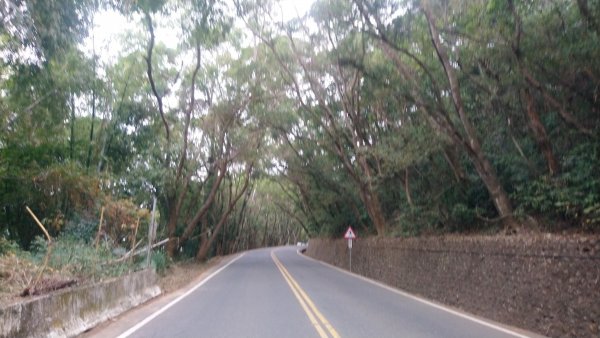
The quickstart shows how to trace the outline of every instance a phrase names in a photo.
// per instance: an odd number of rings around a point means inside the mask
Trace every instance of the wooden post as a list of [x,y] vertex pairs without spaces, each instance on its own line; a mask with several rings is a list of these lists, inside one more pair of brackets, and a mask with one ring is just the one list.
[[150,265],[150,260],[152,245],[153,240],[155,239],[153,237],[155,233],[154,227],[155,229],[155,216],[156,202],[156,198],[154,195],[153,200],[153,206],[151,216],[151,221],[149,226],[148,239],[147,263],[147,267],[151,266]]
[[96,236],[95,245],[95,249],[97,253],[99,243],[101,227],[102,227],[103,219],[104,207],[102,207],[101,210],[100,221],[98,226],[98,230]]
[[[139,225],[140,221],[140,218],[138,217],[133,234],[131,247],[133,248],[130,250],[134,250],[136,245],[136,239]],[[132,254],[130,257],[130,261],[132,260],[133,256]]]

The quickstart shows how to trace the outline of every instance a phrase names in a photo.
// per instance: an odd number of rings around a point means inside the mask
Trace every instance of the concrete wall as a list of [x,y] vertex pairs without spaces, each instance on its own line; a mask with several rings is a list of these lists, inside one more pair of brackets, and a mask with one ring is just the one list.
[[[600,337],[600,236],[567,237],[546,235],[537,237],[441,237],[398,239],[383,239],[371,238],[355,240],[352,252],[352,271],[417,295],[504,323],[554,337]],[[348,269],[348,248],[345,240],[312,239],[306,253],[310,256],[343,268]]]
[[144,302],[160,294],[160,289],[156,284],[157,278],[154,272],[150,270],[145,270],[122,277],[92,285],[63,290],[55,293],[35,298],[25,302],[0,309],[0,337],[67,337],[76,335],[102,322]]

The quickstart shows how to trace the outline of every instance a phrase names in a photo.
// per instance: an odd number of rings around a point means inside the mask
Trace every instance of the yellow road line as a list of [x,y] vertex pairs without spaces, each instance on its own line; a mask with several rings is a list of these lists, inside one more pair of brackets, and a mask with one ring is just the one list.
[[293,285],[286,274],[283,271],[279,261],[275,257],[272,252],[271,254],[273,259],[276,265],[282,274],[284,278],[290,287],[295,296],[299,302],[301,306],[307,315],[311,323],[315,328],[319,334],[320,338],[328,338],[327,334],[322,327],[308,307],[303,299]]
[[[284,278],[290,287],[315,328],[318,332],[321,338],[329,337],[321,327],[321,323],[326,328],[333,338],[340,338],[339,334],[327,320],[304,291],[294,279],[289,272],[278,259],[272,250],[271,256],[276,265],[284,277]],[[320,320],[316,321],[315,315]]]
[[318,309],[312,301],[308,296],[298,284],[291,276],[285,267],[280,263],[284,273],[286,273],[300,294],[304,299],[308,305],[323,324],[332,335],[335,338],[339,338],[339,336],[335,330]]

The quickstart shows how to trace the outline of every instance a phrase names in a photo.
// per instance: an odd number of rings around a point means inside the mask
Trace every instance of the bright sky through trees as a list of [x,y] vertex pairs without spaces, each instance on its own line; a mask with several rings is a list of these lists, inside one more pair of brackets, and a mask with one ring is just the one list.
[[[114,10],[102,10],[95,15],[94,20],[94,28],[86,39],[83,45],[83,50],[90,56],[92,55],[93,45],[95,43],[96,52],[101,62],[108,64],[114,63],[118,56],[123,50],[123,40],[128,32],[139,28],[136,21],[142,20],[141,17],[128,18]],[[288,21],[299,16],[302,17],[308,13],[314,1],[315,0],[281,0],[274,8],[274,18],[278,20]],[[157,40],[163,43],[168,47],[175,48],[178,41],[178,31],[173,27],[164,27],[169,23],[161,22],[165,25],[156,31],[157,36]],[[238,25],[243,25],[243,23],[238,22]]]

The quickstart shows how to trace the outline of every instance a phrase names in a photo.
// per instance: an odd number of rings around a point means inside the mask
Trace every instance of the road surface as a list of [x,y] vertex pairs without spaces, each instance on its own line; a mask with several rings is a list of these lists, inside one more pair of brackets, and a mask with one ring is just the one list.
[[291,337],[470,337],[534,337],[527,333],[442,307],[325,265],[300,255],[294,247],[255,250],[244,253],[217,270],[197,285],[168,304],[152,310],[147,316],[126,323],[121,332],[105,331],[98,334],[122,337]]

